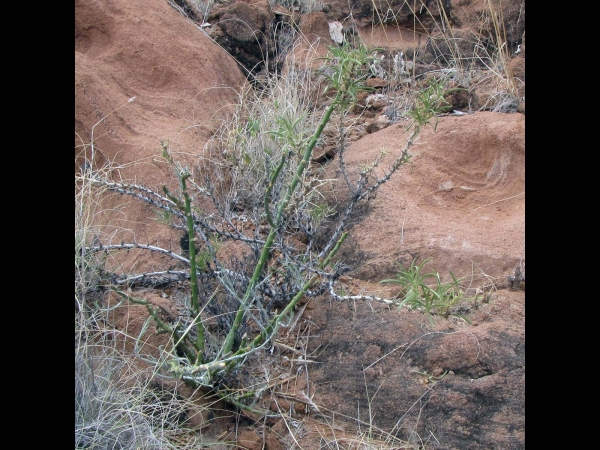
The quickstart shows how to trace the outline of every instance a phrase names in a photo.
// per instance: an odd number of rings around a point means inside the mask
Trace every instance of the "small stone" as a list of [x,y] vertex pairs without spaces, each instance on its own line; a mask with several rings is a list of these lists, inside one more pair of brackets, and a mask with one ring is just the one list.
[[440,184],[438,189],[442,191],[451,191],[454,187],[454,186],[453,182],[449,181],[447,181]]

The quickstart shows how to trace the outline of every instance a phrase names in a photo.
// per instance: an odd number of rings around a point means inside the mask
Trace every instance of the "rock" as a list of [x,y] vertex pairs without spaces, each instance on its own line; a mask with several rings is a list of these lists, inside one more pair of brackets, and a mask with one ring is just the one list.
[[208,21],[213,24],[213,31],[211,37],[230,54],[250,73],[257,74],[263,69],[266,57],[274,55],[275,46],[270,29],[276,15],[271,9],[267,0],[260,0],[252,3],[236,2],[218,9],[208,17]]
[[373,133],[389,126],[391,122],[391,120],[384,114],[378,116],[375,120],[367,125],[366,129],[367,133]]
[[238,450],[263,450],[262,439],[261,437],[257,435],[255,431],[248,429],[243,429],[239,431],[236,442]]

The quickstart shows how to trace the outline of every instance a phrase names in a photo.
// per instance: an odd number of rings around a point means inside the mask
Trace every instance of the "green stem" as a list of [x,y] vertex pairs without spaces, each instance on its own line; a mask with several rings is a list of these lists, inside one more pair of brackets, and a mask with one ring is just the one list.
[[232,349],[234,341],[235,335],[241,325],[249,300],[252,295],[267,261],[282,218],[285,211],[308,163],[313,149],[321,134],[324,128],[329,121],[332,113],[342,97],[341,91],[338,91],[334,100],[326,110],[324,115],[319,125],[308,144],[293,179],[290,183],[285,196],[279,206],[275,222],[270,231],[263,248],[260,257],[246,291],[236,314],[233,324],[226,337],[221,350],[222,355],[228,354]]
[[[233,356],[240,355],[240,357],[245,353],[254,348],[258,347],[273,335],[277,329],[280,321],[294,308],[299,300],[304,296],[306,292],[314,283],[318,279],[319,275],[315,274],[304,284],[300,290],[283,310],[271,320],[271,322],[251,341],[249,345],[244,348],[240,348]],[[348,234],[348,232],[344,232],[339,239],[336,244],[327,257],[319,264],[318,268],[322,270],[330,263],[332,258],[338,251]],[[230,370],[236,366],[240,359],[235,358],[228,362],[227,365],[228,370]]]
[[[185,180],[190,176],[189,172],[179,175],[180,179],[181,187],[185,202],[185,213],[187,221],[188,245],[190,260],[190,277],[192,313],[193,316],[198,316],[199,312],[199,294],[197,278],[197,269],[194,224],[193,216],[191,208],[191,200],[187,191]],[[203,363],[205,351],[204,340],[204,327],[201,320],[197,321],[197,338],[194,346],[198,352],[195,363]]]
[[276,169],[273,173],[265,195],[265,211],[267,220],[269,224],[274,229],[276,226],[273,221],[271,216],[269,202],[270,204],[270,195],[273,188],[274,184],[280,173],[285,164],[286,159],[290,152],[283,152],[280,163]]

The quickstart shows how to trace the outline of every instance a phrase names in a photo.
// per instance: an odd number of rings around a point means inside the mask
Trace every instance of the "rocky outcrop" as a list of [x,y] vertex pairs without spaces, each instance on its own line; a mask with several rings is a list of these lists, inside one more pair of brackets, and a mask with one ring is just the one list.
[[[232,105],[245,79],[234,59],[163,0],[150,0],[141,4],[124,0],[113,0],[110,8],[101,0],[77,0],[75,4],[75,115],[76,155],[85,152],[93,133],[97,157],[123,166],[160,155],[160,141],[169,140],[173,145],[192,153],[197,152],[210,135],[211,128],[217,125],[228,109],[221,107],[215,116],[213,104]],[[155,166],[155,170],[145,174],[147,183],[162,182],[165,174]]]
[[372,425],[387,430],[409,442],[420,443],[427,449],[519,450],[524,448],[525,400],[524,293],[505,290],[496,293],[488,303],[481,303],[463,314],[472,324],[461,319],[449,320],[437,318],[431,326],[427,317],[417,311],[391,310],[375,302],[361,301],[347,302],[312,301],[304,314],[309,317],[317,330],[308,351],[317,362],[311,371],[312,399],[325,410],[335,411],[362,420],[364,426]]
[[256,74],[260,72],[268,61],[273,59],[276,52],[276,42],[273,37],[272,29],[276,26],[275,21],[276,16],[267,0],[255,0],[251,2],[238,1],[215,9],[208,17],[208,21],[212,26],[209,30],[210,36],[224,49],[237,60],[240,65],[250,74]]

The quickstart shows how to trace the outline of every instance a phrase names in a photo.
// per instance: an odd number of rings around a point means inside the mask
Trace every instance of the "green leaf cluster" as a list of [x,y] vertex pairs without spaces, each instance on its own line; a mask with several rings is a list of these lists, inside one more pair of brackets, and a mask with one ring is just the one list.
[[459,281],[451,271],[452,282],[446,283],[442,283],[439,273],[435,272],[424,273],[424,266],[433,258],[428,258],[417,265],[415,257],[408,269],[399,271],[395,279],[384,279],[379,283],[393,283],[401,285],[403,287],[399,294],[401,300],[397,304],[399,309],[406,305],[410,307],[418,309],[429,315],[438,314],[448,316],[450,309],[457,301],[463,297],[463,293],[459,285]]

